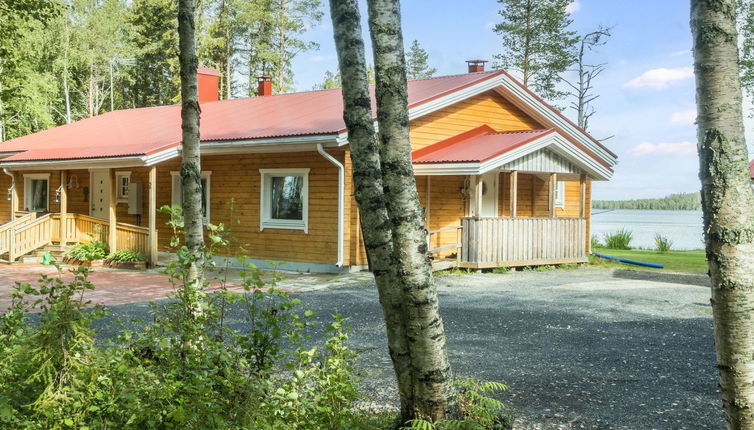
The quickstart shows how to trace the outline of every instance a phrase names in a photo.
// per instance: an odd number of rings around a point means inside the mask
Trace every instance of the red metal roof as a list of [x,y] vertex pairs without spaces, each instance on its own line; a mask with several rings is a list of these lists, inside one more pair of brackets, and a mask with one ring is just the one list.
[[[180,105],[114,111],[0,143],[0,153],[19,153],[3,159],[2,162],[104,158],[147,155],[176,146],[181,142]],[[341,89],[333,89],[201,103],[201,141],[226,141],[334,134],[345,132]],[[408,86],[409,106],[413,107],[501,74],[503,71],[490,71],[410,81]]]
[[482,162],[489,160],[555,131],[554,129],[498,132],[486,125],[484,125],[469,131],[413,152],[412,156],[413,162],[417,164],[428,163],[459,163]]

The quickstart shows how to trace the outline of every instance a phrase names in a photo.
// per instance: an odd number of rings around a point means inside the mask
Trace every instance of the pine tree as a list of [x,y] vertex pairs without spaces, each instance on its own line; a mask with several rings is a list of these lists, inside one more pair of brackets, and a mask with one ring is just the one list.
[[412,80],[417,79],[422,79],[432,77],[437,72],[437,68],[431,68],[428,63],[428,53],[419,44],[418,40],[414,40],[406,54],[406,72],[408,79]]
[[317,23],[322,19],[321,0],[270,0],[270,29],[269,33],[270,39],[268,48],[264,54],[267,64],[267,73],[273,77],[273,88],[276,93],[284,93],[292,90],[293,78],[293,73],[290,66],[294,58],[302,52],[318,48],[318,43],[304,40],[302,36],[308,27]]
[[557,88],[563,74],[575,61],[574,50],[578,40],[575,32],[567,30],[571,23],[567,7],[574,0],[497,0],[503,7],[499,12],[503,20],[493,29],[502,39],[502,52],[495,56],[496,66],[521,73],[522,83],[547,100],[557,101],[567,94]]
[[750,184],[747,150],[744,133],[736,22],[736,0],[691,0],[691,19],[696,85],[698,140],[705,242],[712,287],[712,304],[717,362],[720,378],[719,385],[728,429],[754,429],[754,320],[751,315],[754,301],[754,192]]
[[600,95],[594,93],[594,85],[593,81],[605,70],[607,65],[604,63],[595,64],[587,60],[587,53],[605,44],[611,35],[610,28],[600,27],[596,30],[588,33],[579,38],[578,51],[575,70],[577,77],[576,82],[564,81],[572,88],[571,95],[574,100],[571,103],[571,108],[575,110],[577,114],[577,125],[584,130],[588,130],[589,121],[596,111],[592,104]]
[[140,107],[171,104],[178,100],[179,91],[178,56],[177,11],[174,0],[134,0],[129,12],[129,46],[134,58],[134,65],[128,68],[126,87],[127,107]]

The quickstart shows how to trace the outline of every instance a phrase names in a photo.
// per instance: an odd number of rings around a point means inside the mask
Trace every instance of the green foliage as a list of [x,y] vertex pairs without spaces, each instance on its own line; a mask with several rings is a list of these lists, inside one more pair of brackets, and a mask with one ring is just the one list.
[[673,243],[668,237],[657,233],[654,238],[656,246],[657,251],[665,253],[671,250]]
[[497,274],[504,274],[509,272],[510,270],[510,268],[506,266],[498,266],[500,267],[495,267],[492,271],[492,273]]
[[430,78],[437,72],[437,68],[431,68],[428,63],[428,53],[419,44],[418,40],[414,40],[405,55],[406,59],[406,69],[407,79],[412,80]]
[[621,229],[613,233],[609,233],[604,235],[605,247],[612,249],[616,249],[623,250],[630,249],[630,243],[633,237],[632,232],[624,229]]
[[[96,343],[93,323],[105,314],[100,308],[89,309],[83,293],[94,288],[85,268],[72,269],[73,280],[67,283],[60,277],[41,277],[38,289],[25,284],[14,288],[10,308],[0,318],[0,428],[12,430],[133,428],[138,429],[293,429],[358,428],[353,402],[359,397],[353,370],[356,355],[346,347],[347,333],[344,320],[336,315],[328,328],[329,338],[324,346],[302,344],[316,328],[311,311],[300,311],[301,302],[261,280],[261,271],[249,264],[241,273],[242,294],[228,291],[225,284],[227,273],[217,275],[221,285],[219,292],[207,295],[206,286],[187,282],[191,255],[176,237],[177,261],[165,270],[174,288],[174,300],[151,305],[149,323],[140,322],[138,331],[121,329],[116,337]],[[229,246],[228,230],[222,225],[210,225],[207,255],[212,256],[218,248]],[[227,327],[227,316],[230,305],[241,309],[243,317],[237,330]],[[181,231],[180,208],[169,208],[173,231]],[[39,311],[38,318],[27,317],[32,310]]]
[[701,210],[701,197],[697,191],[692,193],[681,193],[671,194],[663,198],[651,199],[639,199],[619,201],[612,201],[596,200],[592,202],[592,209],[627,209],[650,210]]
[[107,256],[106,261],[111,262],[127,263],[138,262],[146,262],[146,256],[137,251],[128,249],[121,249]]
[[98,241],[94,241],[89,243],[79,243],[68,250],[65,255],[70,259],[81,262],[103,259],[107,254],[107,246],[104,242]]
[[[320,83],[313,86],[312,90],[321,90],[328,89],[341,88],[342,85],[341,80],[341,76],[340,72],[333,73],[328,70],[325,74],[324,80]],[[370,84],[375,84],[375,72],[373,66],[367,66],[367,77]]]
[[507,430],[512,428],[513,417],[505,404],[489,396],[493,393],[507,390],[510,387],[498,382],[483,382],[473,379],[455,381],[455,385],[459,388],[458,401],[461,412],[463,418],[458,420],[444,420],[434,423],[425,420],[419,419],[409,421],[403,429],[418,430]]
[[522,73],[523,83],[547,100],[554,101],[562,98],[567,94],[557,89],[563,74],[576,60],[575,49],[578,39],[575,32],[567,29],[571,23],[567,9],[572,0],[552,0],[545,2],[533,2],[529,0],[497,0],[503,6],[499,13],[503,20],[493,30],[502,38],[502,52],[495,56],[496,66]]
[[598,235],[594,234],[592,234],[591,237],[591,247],[592,249],[603,246],[602,245],[601,243],[600,243]]

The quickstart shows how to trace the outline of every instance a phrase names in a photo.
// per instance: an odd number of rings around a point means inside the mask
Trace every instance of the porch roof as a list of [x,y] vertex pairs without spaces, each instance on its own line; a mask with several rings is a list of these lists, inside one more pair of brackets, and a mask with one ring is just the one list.
[[[484,125],[412,152],[414,172],[420,175],[480,175],[497,169],[520,170],[516,165],[527,156],[534,155],[539,151],[546,151],[545,157],[554,154],[574,166],[575,171],[586,173],[594,180],[609,180],[612,176],[613,170],[602,159],[566,137],[557,129],[551,128],[547,129],[498,132],[488,125]],[[542,171],[536,168],[531,171]],[[525,167],[521,171],[529,171]]]
[[484,125],[469,131],[413,152],[412,156],[414,164],[435,163],[484,162],[555,131],[554,129],[532,130],[497,132],[488,125]]

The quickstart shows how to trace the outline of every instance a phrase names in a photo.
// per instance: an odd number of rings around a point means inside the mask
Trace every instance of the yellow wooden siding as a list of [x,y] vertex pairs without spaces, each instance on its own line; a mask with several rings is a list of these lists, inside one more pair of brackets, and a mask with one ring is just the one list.
[[[203,171],[212,171],[210,182],[210,222],[214,224],[224,223],[232,228],[234,241],[249,250],[250,257],[271,260],[334,264],[337,258],[338,169],[316,152],[297,153],[257,154],[222,156],[204,156],[201,162]],[[261,175],[258,170],[271,168],[309,168],[308,231],[285,229],[266,229],[260,232],[260,197]],[[179,171],[179,160],[172,160],[158,165],[157,206],[170,205],[172,197],[171,171]],[[165,226],[167,215],[159,214],[157,220],[158,229],[162,232],[159,236],[160,249],[167,249],[169,235]],[[240,224],[229,223],[230,201],[234,201],[234,218],[240,220]],[[342,162],[344,156],[344,150],[331,154]]]
[[[429,185],[429,221],[427,227],[429,231],[437,230],[460,225],[460,220],[466,213],[466,206],[462,191],[464,186],[465,176],[432,176]],[[429,245],[431,249],[450,245],[459,242],[458,231],[454,230],[432,235]],[[417,187],[422,207],[427,211],[427,176],[418,176],[417,181]],[[456,253],[454,249],[441,254],[446,255]]]
[[473,128],[486,124],[498,131],[540,129],[543,127],[494,91],[488,91],[416,119],[411,122],[411,141],[413,149],[416,150],[467,131]]

